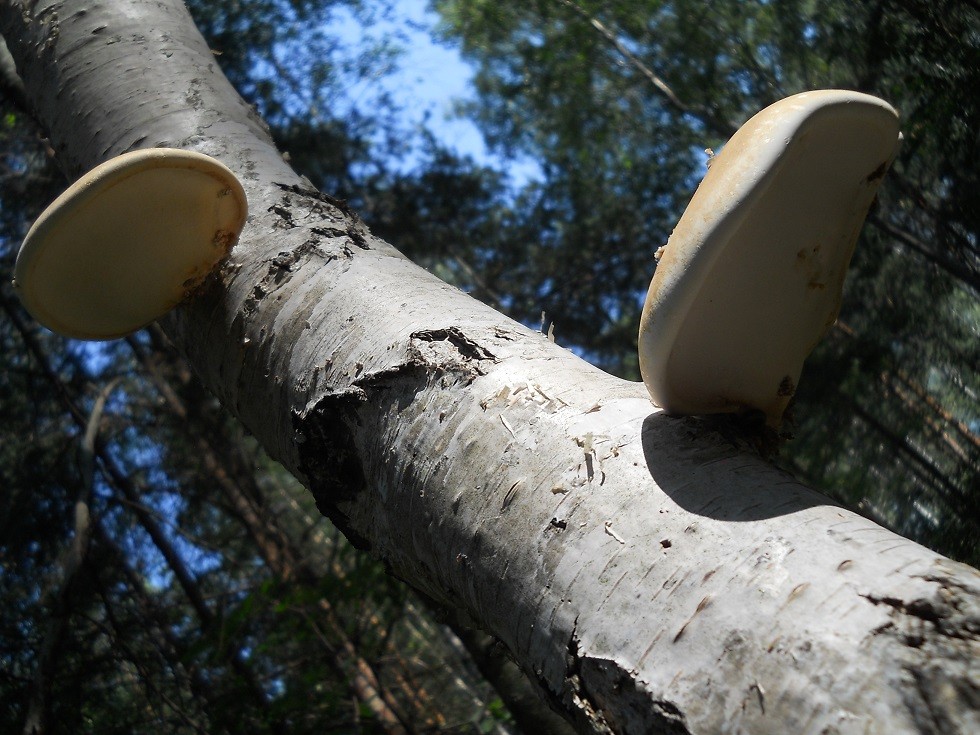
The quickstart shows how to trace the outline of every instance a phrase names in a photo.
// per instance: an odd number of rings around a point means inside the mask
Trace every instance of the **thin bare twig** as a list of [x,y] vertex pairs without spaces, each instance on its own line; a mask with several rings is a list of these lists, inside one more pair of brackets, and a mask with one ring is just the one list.
[[719,119],[708,110],[690,104],[682,100],[665,80],[659,76],[621,41],[617,35],[598,19],[572,0],[558,0],[561,4],[566,6],[589,23],[628,63],[642,75],[673,108],[680,112],[690,114],[696,117],[715,133],[727,139],[735,132],[734,127]]
[[81,481],[74,504],[74,537],[62,554],[60,562],[60,583],[55,590],[53,585],[45,595],[50,615],[38,654],[38,661],[28,698],[28,711],[22,732],[26,735],[42,735],[47,732],[50,718],[50,693],[52,680],[58,667],[58,659],[67,630],[80,584],[80,577],[86,563],[92,532],[90,501],[94,490],[95,466],[95,445],[105,405],[111,393],[121,381],[117,378],[104,387],[97,397],[85,425],[85,431],[80,450],[79,466]]

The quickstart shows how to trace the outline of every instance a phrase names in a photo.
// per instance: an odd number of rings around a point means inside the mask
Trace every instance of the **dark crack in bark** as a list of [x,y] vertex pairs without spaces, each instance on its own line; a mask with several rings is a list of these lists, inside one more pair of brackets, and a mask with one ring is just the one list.
[[590,656],[583,651],[577,632],[577,617],[568,641],[564,690],[563,694],[566,704],[571,703],[580,729],[598,733],[616,733],[620,735],[691,735],[683,711],[670,700],[652,698],[637,679],[635,672],[627,671],[611,659]]
[[[863,594],[864,598],[874,605],[888,607],[890,621],[874,630],[875,635],[897,638],[905,645],[905,653],[900,655],[896,664],[907,684],[901,689],[904,703],[920,731],[932,735],[946,735],[971,732],[961,726],[970,719],[964,713],[980,711],[980,685],[975,674],[977,655],[980,650],[980,607],[974,592],[943,575],[928,575],[921,578],[937,585],[936,593],[930,598],[919,597],[909,600],[887,595]],[[948,640],[958,641],[958,645],[950,646]]]
[[372,473],[366,449],[358,444],[358,436],[363,430],[364,403],[374,403],[375,407],[393,403],[401,409],[414,401],[419,393],[430,383],[453,371],[430,363],[417,354],[411,353],[406,361],[396,365],[360,375],[343,392],[329,392],[304,411],[293,411],[294,440],[299,458],[299,468],[320,512],[331,520],[357,548],[369,550],[372,546],[361,534],[357,533],[341,508],[364,492],[369,492]]
[[[289,207],[295,203],[291,193],[304,202],[307,208],[306,219],[315,216],[334,222],[341,221],[344,228],[330,228],[335,233],[341,233],[349,238],[354,245],[363,250],[371,250],[368,240],[370,232],[358,215],[345,200],[334,197],[319,191],[314,188],[273,182],[275,186],[284,191],[283,200]],[[291,212],[288,223],[294,222]],[[270,212],[276,207],[282,205],[274,205]]]
[[861,595],[873,604],[887,606],[893,610],[893,617],[900,615],[924,623],[929,623],[934,631],[942,636],[964,640],[980,640],[980,617],[976,610],[961,610],[962,598],[944,586],[934,599],[919,598],[912,600],[903,600],[899,598],[869,594]]
[[354,530],[345,514],[339,510],[338,504],[350,500],[367,487],[364,468],[350,428],[357,421],[356,404],[363,400],[363,396],[357,389],[346,392],[327,394],[305,412],[293,411],[293,431],[299,457],[299,467],[319,511],[336,525],[355,547],[366,550],[371,548],[369,541]]
[[582,656],[580,671],[582,691],[586,693],[596,710],[602,713],[611,730],[619,735],[691,735],[684,713],[676,704],[668,699],[651,695],[637,679],[635,673],[623,669],[617,662],[610,659]]
[[[247,319],[256,311],[263,300],[289,282],[297,272],[310,261],[317,260],[322,266],[340,258],[338,254],[327,252],[321,247],[322,243],[316,228],[312,228],[313,235],[291,250],[280,251],[276,256],[268,260],[268,268],[266,274],[254,285],[251,293],[244,303],[242,309],[242,317]],[[341,252],[348,260],[351,252],[345,248]]]
[[411,339],[431,342],[446,341],[453,345],[462,357],[467,360],[495,360],[494,355],[479,344],[469,338],[457,327],[452,327],[445,329],[423,330],[411,333]]

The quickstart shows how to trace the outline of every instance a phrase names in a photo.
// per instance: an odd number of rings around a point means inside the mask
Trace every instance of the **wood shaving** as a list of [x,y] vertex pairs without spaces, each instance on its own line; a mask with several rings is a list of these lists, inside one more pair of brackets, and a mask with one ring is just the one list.
[[604,526],[605,532],[612,537],[621,544],[625,545],[626,541],[613,530],[611,526],[611,521],[605,521]]

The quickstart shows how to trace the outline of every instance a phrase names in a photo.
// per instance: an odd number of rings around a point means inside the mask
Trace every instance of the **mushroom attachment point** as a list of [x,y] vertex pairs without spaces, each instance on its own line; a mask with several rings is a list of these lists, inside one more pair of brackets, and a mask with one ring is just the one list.
[[643,309],[638,340],[640,372],[654,402],[672,414],[704,414],[762,410],[770,426],[778,426],[797,386],[804,360],[838,318],[845,275],[859,234],[879,184],[897,152],[901,136],[897,112],[881,99],[850,91],[826,90],[797,94],[771,105],[745,123],[717,155],[662,252]]
[[217,160],[197,152],[163,148],[138,150],[114,158],[85,174],[52,203],[32,226],[19,251],[15,268],[14,286],[26,308],[40,323],[54,331],[73,338],[101,340],[126,336],[165,314],[188,296],[227,255],[237,240],[247,217],[247,202],[243,188],[234,174]]

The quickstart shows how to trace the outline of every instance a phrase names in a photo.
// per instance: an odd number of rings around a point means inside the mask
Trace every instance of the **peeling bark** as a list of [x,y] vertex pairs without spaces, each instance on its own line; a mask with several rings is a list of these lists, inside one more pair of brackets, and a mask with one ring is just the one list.
[[459,611],[504,642],[524,670],[582,732],[964,733],[980,731],[980,684],[975,664],[980,648],[980,575],[844,510],[754,455],[737,450],[705,421],[657,413],[640,385],[615,379],[431,276],[369,233],[343,203],[313,190],[284,163],[251,109],[235,95],[177,0],[101,4],[8,2],[1,4],[0,25],[61,162],[73,176],[127,149],[155,145],[191,148],[218,157],[243,179],[252,212],[240,243],[198,296],[165,320],[165,327],[204,383],[314,495],[320,510],[397,575],[439,603]]

